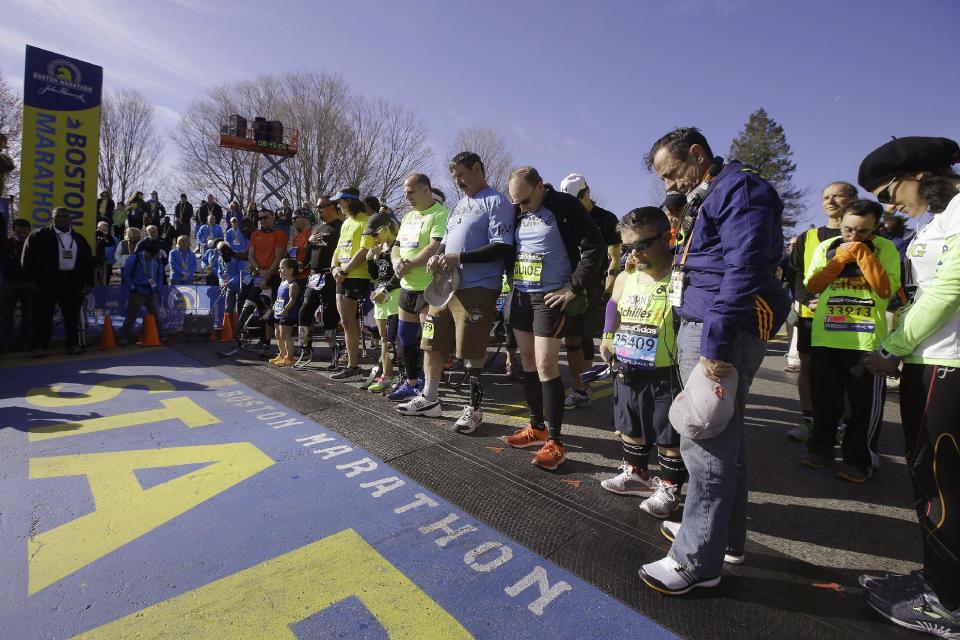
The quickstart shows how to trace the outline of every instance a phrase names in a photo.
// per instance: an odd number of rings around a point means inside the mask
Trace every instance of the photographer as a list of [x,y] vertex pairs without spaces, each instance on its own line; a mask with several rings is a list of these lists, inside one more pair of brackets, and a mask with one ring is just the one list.
[[166,342],[160,319],[158,289],[163,280],[163,270],[159,256],[160,249],[159,242],[153,239],[146,239],[141,242],[133,255],[128,256],[122,270],[121,282],[129,291],[124,323],[121,328],[119,342],[120,346],[127,346],[133,327],[141,307],[154,316],[161,341]]
[[109,223],[100,220],[97,225],[96,237],[95,260],[95,280],[97,284],[109,285],[112,266],[107,260],[106,252],[106,248],[115,246],[117,243],[116,239],[112,236]]

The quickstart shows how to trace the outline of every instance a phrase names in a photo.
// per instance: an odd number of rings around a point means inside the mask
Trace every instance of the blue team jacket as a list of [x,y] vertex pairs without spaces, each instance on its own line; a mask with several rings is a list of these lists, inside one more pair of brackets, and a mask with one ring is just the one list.
[[[683,264],[685,283],[682,305],[678,311],[683,319],[704,323],[701,339],[701,356],[731,363],[733,358],[733,344],[738,332],[746,331],[768,341],[785,320],[789,310],[789,301],[775,274],[783,253],[782,203],[775,189],[752,169],[736,161],[725,165],[713,181],[697,213],[688,254]],[[683,254],[682,246],[676,256],[679,263]]]
[[159,257],[147,261],[142,251],[138,251],[127,257],[121,273],[122,279],[122,284],[127,285],[131,291],[137,291],[141,293],[151,293],[157,291],[157,287],[163,284],[163,266]]

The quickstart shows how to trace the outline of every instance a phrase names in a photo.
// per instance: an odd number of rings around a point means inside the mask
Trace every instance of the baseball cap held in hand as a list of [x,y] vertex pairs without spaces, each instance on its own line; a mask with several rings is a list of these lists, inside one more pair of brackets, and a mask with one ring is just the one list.
[[738,375],[735,369],[718,383],[706,378],[702,365],[698,363],[691,374],[683,389],[674,400],[669,411],[670,422],[678,433],[685,437],[696,440],[712,438],[722,433],[733,416],[735,409],[735,400],[738,388]]

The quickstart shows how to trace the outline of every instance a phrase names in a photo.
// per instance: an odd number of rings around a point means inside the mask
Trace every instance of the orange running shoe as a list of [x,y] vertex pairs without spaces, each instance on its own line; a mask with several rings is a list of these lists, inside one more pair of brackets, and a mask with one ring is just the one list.
[[531,461],[531,463],[545,470],[554,470],[565,461],[564,446],[550,439],[537,453]]
[[292,358],[286,357],[287,358],[282,358],[275,362],[275,366],[284,367],[292,366],[297,361]]
[[535,446],[541,446],[547,441],[548,437],[547,429],[535,429],[532,425],[528,423],[527,427],[517,431],[513,434],[502,438],[505,443],[514,448],[525,448]]

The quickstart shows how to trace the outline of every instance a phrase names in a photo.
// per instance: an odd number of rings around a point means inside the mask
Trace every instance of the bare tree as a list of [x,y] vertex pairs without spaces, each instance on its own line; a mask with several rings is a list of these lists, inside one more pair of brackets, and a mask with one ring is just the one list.
[[125,89],[104,96],[102,106],[99,158],[99,183],[101,189],[110,189],[115,199],[124,201],[137,190],[149,191],[150,185],[146,184],[156,178],[161,165],[163,143],[154,126],[154,109],[139,92]]
[[275,76],[262,76],[256,79],[212,88],[205,99],[192,104],[183,115],[174,138],[180,153],[179,171],[194,192],[210,191],[241,202],[255,200],[263,191],[259,183],[268,164],[257,153],[220,148],[219,143],[219,125],[228,114],[263,115],[282,121],[287,132],[295,128],[299,133],[298,155],[282,163],[282,168],[289,176],[289,182],[280,189],[280,195],[295,204],[349,186],[358,186],[364,194],[375,194],[383,200],[398,199],[404,177],[430,159],[431,152],[426,143],[426,130],[421,121],[406,108],[381,99],[368,99],[350,94],[347,84],[341,77],[318,72],[308,72]]
[[19,190],[19,172],[22,126],[22,102],[18,93],[9,84],[0,68],[0,133],[6,134],[8,141],[8,149],[4,152],[13,159],[16,168],[5,176],[5,180],[0,182],[0,195],[17,194]]
[[[507,193],[507,179],[513,164],[513,157],[504,137],[492,128],[486,127],[465,127],[458,130],[454,143],[450,158],[463,151],[473,151],[479,155],[484,165],[488,184],[502,193]],[[459,193],[459,189],[450,181],[454,193]]]

